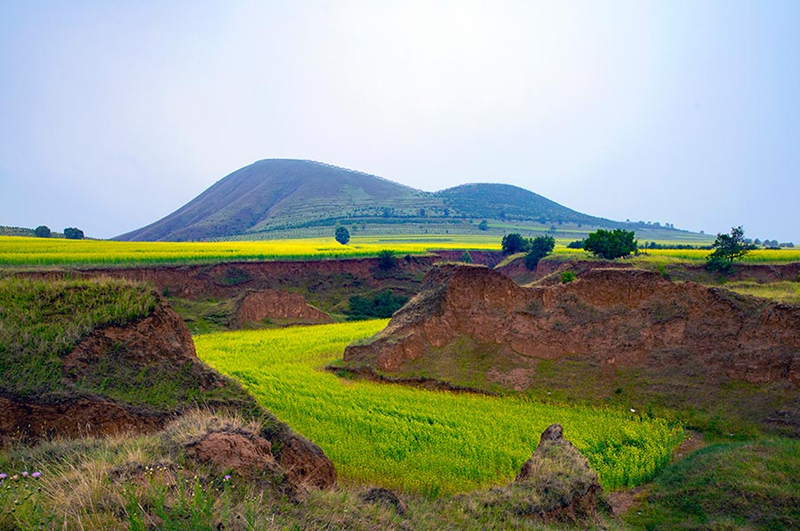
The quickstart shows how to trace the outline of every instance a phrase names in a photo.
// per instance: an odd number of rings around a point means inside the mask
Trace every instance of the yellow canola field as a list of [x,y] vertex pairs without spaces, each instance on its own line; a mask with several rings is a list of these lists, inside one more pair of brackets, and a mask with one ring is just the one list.
[[499,250],[500,242],[495,238],[471,237],[433,237],[425,235],[421,236],[352,238],[348,245],[341,245],[332,238],[252,241],[196,242],[125,242],[102,240],[73,240],[18,237],[0,237],[0,265],[13,266],[84,265],[116,265],[217,262],[225,261],[333,259],[375,256],[382,250],[389,249],[400,255],[409,254],[424,254],[430,249],[490,249]]

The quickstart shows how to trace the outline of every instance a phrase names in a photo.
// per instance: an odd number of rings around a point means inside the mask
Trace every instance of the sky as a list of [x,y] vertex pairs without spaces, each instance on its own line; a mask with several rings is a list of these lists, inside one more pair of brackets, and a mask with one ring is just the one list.
[[800,242],[800,2],[772,0],[568,1],[404,1],[378,0],[304,1],[91,1],[3,0],[0,4],[0,225],[78,227],[92,237],[113,237],[164,217],[234,170],[264,158],[306,158],[374,174],[430,192],[469,182],[499,182],[521,186],[578,211],[617,220],[654,221],[712,234],[743,224],[746,236]]

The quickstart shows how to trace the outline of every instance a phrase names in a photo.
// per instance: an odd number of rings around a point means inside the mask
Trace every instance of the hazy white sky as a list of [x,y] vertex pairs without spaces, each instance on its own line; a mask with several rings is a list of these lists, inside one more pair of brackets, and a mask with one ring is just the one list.
[[719,232],[743,223],[747,236],[800,242],[800,1],[675,1],[359,1],[83,1],[3,0],[0,4],[0,225],[80,227],[90,236],[109,237],[143,226],[173,211],[230,172],[262,158],[307,158],[372,173],[418,188],[436,190],[468,182],[503,182],[522,186],[579,211],[608,218],[670,222],[681,228]]

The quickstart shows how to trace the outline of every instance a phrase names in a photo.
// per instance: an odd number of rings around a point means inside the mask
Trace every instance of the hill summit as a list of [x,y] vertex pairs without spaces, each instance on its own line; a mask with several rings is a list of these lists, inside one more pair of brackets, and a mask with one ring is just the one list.
[[421,191],[377,176],[313,161],[286,159],[266,159],[237,170],[220,180],[187,204],[159,221],[115,238],[128,241],[181,241],[239,237],[252,238],[278,236],[316,227],[330,227],[342,223],[358,226],[375,225],[414,225],[417,232],[431,227],[431,232],[443,233],[442,226],[467,223],[471,220],[493,219],[538,221],[542,223],[582,223],[595,226],[616,226],[612,221],[579,213],[522,188],[501,184],[469,184],[433,193]]

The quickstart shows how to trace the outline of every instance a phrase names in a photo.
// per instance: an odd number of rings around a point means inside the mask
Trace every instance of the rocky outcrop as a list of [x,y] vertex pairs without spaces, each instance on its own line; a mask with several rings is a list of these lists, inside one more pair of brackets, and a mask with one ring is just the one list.
[[524,463],[520,472],[510,485],[471,494],[466,497],[467,505],[480,512],[487,509],[507,511],[518,516],[531,517],[544,523],[571,524],[588,524],[596,514],[599,500],[602,493],[597,474],[589,466],[588,462],[570,442],[563,438],[563,427],[558,424],[552,424],[542,434],[538,445],[529,460]]
[[502,373],[530,366],[530,360],[556,359],[569,355],[585,355],[609,366],[674,366],[689,365],[736,380],[758,383],[784,380],[800,386],[800,308],[735,294],[722,289],[708,288],[692,283],[674,284],[655,273],[639,270],[594,269],[570,284],[525,288],[519,287],[508,278],[487,268],[445,265],[434,269],[426,278],[422,292],[396,313],[388,327],[366,344],[348,346],[344,360],[354,366],[365,365],[391,374],[421,358],[454,348],[464,348],[465,342],[502,360]]
[[267,319],[278,322],[289,322],[293,324],[320,324],[333,322],[329,315],[306,303],[304,297],[298,293],[275,290],[264,290],[260,291],[250,290],[240,297],[236,306],[235,327],[241,327],[249,323],[259,323]]

